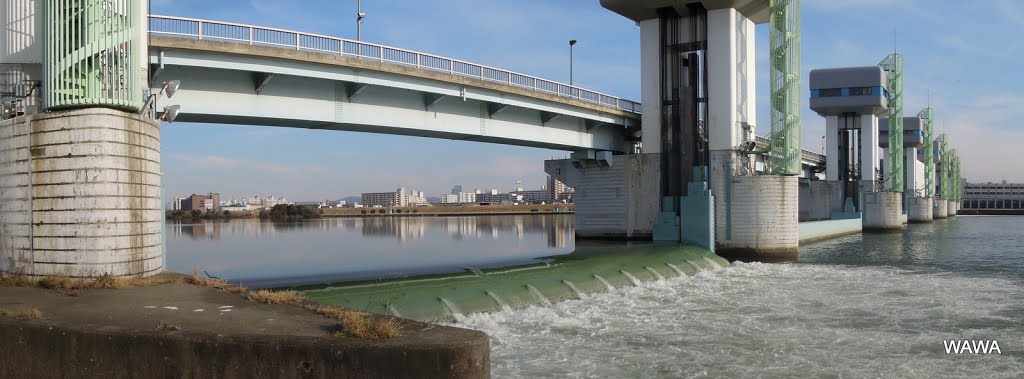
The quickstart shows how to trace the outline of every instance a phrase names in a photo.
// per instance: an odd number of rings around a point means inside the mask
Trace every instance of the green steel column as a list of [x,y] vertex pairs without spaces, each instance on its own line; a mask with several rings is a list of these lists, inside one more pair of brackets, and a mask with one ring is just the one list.
[[44,0],[43,5],[43,40],[44,50],[43,69],[43,107],[47,110],[82,108],[100,106],[136,112],[143,104],[142,80],[141,75],[142,68],[137,65],[145,47],[139,28],[143,25],[138,9],[140,1],[124,0]]
[[941,162],[939,165],[939,177],[937,178],[939,183],[940,189],[939,193],[937,194],[939,198],[948,200],[948,187],[947,183],[948,171],[948,163],[950,160],[947,141],[947,135],[945,134],[940,135],[938,139]]
[[893,53],[878,64],[888,72],[889,100],[888,137],[889,167],[886,180],[888,192],[904,192],[903,145],[903,58],[899,53]]
[[933,134],[934,116],[934,110],[929,107],[919,112],[918,117],[924,120],[923,132],[924,136],[924,145],[920,148],[923,150],[925,182],[924,187],[924,197],[932,197],[935,191],[934,174],[934,153],[933,144],[934,138]]
[[801,43],[800,0],[770,0],[770,17],[771,103],[771,175],[800,175],[802,170],[801,164],[802,152],[800,141],[801,131],[800,107],[801,73]]

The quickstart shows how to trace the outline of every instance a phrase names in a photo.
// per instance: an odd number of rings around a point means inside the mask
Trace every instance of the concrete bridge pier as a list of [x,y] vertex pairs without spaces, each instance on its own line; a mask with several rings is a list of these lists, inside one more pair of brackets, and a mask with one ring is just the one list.
[[900,192],[870,192],[864,194],[864,203],[863,229],[877,231],[897,231],[902,229],[903,223],[901,218],[902,212],[902,200],[903,194]]
[[945,199],[936,198],[934,201],[933,214],[933,219],[946,219],[948,216],[948,201]]
[[917,196],[908,198],[908,202],[907,206],[908,212],[908,222],[913,223],[929,223],[933,221],[933,210],[934,206],[932,197],[915,197]]
[[947,201],[947,217],[955,217],[957,214],[957,209],[958,203],[955,201],[949,200],[951,201]]
[[72,277],[94,277],[108,274],[119,277],[153,276],[163,270],[160,144],[159,127],[157,121],[134,114],[100,107],[21,116],[0,122],[0,158],[4,172],[0,180],[0,272],[7,274],[21,273],[31,276],[64,275]]

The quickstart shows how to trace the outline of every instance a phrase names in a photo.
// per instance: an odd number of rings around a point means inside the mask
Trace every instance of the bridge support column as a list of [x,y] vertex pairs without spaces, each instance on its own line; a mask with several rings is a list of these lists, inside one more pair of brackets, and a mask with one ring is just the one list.
[[798,258],[799,238],[799,176],[764,175],[762,176],[739,176],[730,178],[727,182],[726,198],[723,218],[727,221],[717,236],[719,253],[724,256],[744,260],[773,261],[789,261]]
[[948,212],[948,201],[944,199],[936,198],[935,197],[933,207],[933,219],[943,219],[947,218]]
[[950,200],[948,201],[947,202],[947,217],[955,217],[957,214],[957,207],[958,203],[956,201]]
[[0,157],[6,175],[0,177],[0,271],[5,274],[20,273],[32,276],[63,275],[74,277],[94,277],[106,274],[121,277],[153,276],[163,270],[160,156],[159,126],[155,121],[130,113],[102,108],[88,109],[23,116],[0,122],[0,150],[6,152]]
[[903,194],[900,192],[870,192],[864,194],[864,209],[862,223],[864,230],[884,231],[901,230],[903,225],[901,218],[902,212],[902,198]]
[[931,223],[933,220],[933,198],[929,197],[910,197],[908,200],[908,222],[913,223]]

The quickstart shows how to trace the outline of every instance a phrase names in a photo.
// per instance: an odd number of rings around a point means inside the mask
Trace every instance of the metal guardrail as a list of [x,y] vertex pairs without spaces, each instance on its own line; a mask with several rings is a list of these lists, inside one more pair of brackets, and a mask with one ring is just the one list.
[[[803,148],[802,155],[802,160],[814,163],[822,164],[826,162],[826,157],[827,156],[804,149]],[[756,136],[756,142],[765,146],[770,146],[770,139],[766,137],[762,136]]]
[[317,52],[412,66],[527,88],[541,92],[609,106],[625,111],[640,114],[641,103],[589,90],[532,76],[444,57],[403,49],[358,41],[288,30],[217,21],[169,16],[151,15],[149,19],[149,32],[154,34],[188,38],[216,40]]

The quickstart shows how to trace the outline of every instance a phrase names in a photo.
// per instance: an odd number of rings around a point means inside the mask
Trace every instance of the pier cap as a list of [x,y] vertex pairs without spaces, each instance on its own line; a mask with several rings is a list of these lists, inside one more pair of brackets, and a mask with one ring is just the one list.
[[[903,120],[904,135],[903,140],[904,140],[903,147],[908,148],[913,148],[923,146],[924,142],[922,124],[921,118],[916,117],[904,117]],[[879,120],[879,147],[884,148],[888,148],[888,138],[889,122],[888,118],[883,118]]]
[[864,66],[860,67],[830,68],[811,70],[809,74],[809,87],[811,94],[809,105],[812,110],[823,116],[837,115],[849,113],[880,116],[886,114],[888,103],[885,92],[887,88],[887,75],[880,66]]
[[681,15],[687,15],[687,5],[698,1],[709,11],[718,9],[733,8],[756,24],[769,23],[769,0],[703,0],[699,1],[689,0],[600,0],[601,5],[605,8],[619,14],[636,22],[658,18],[657,10],[661,8],[672,7]]

